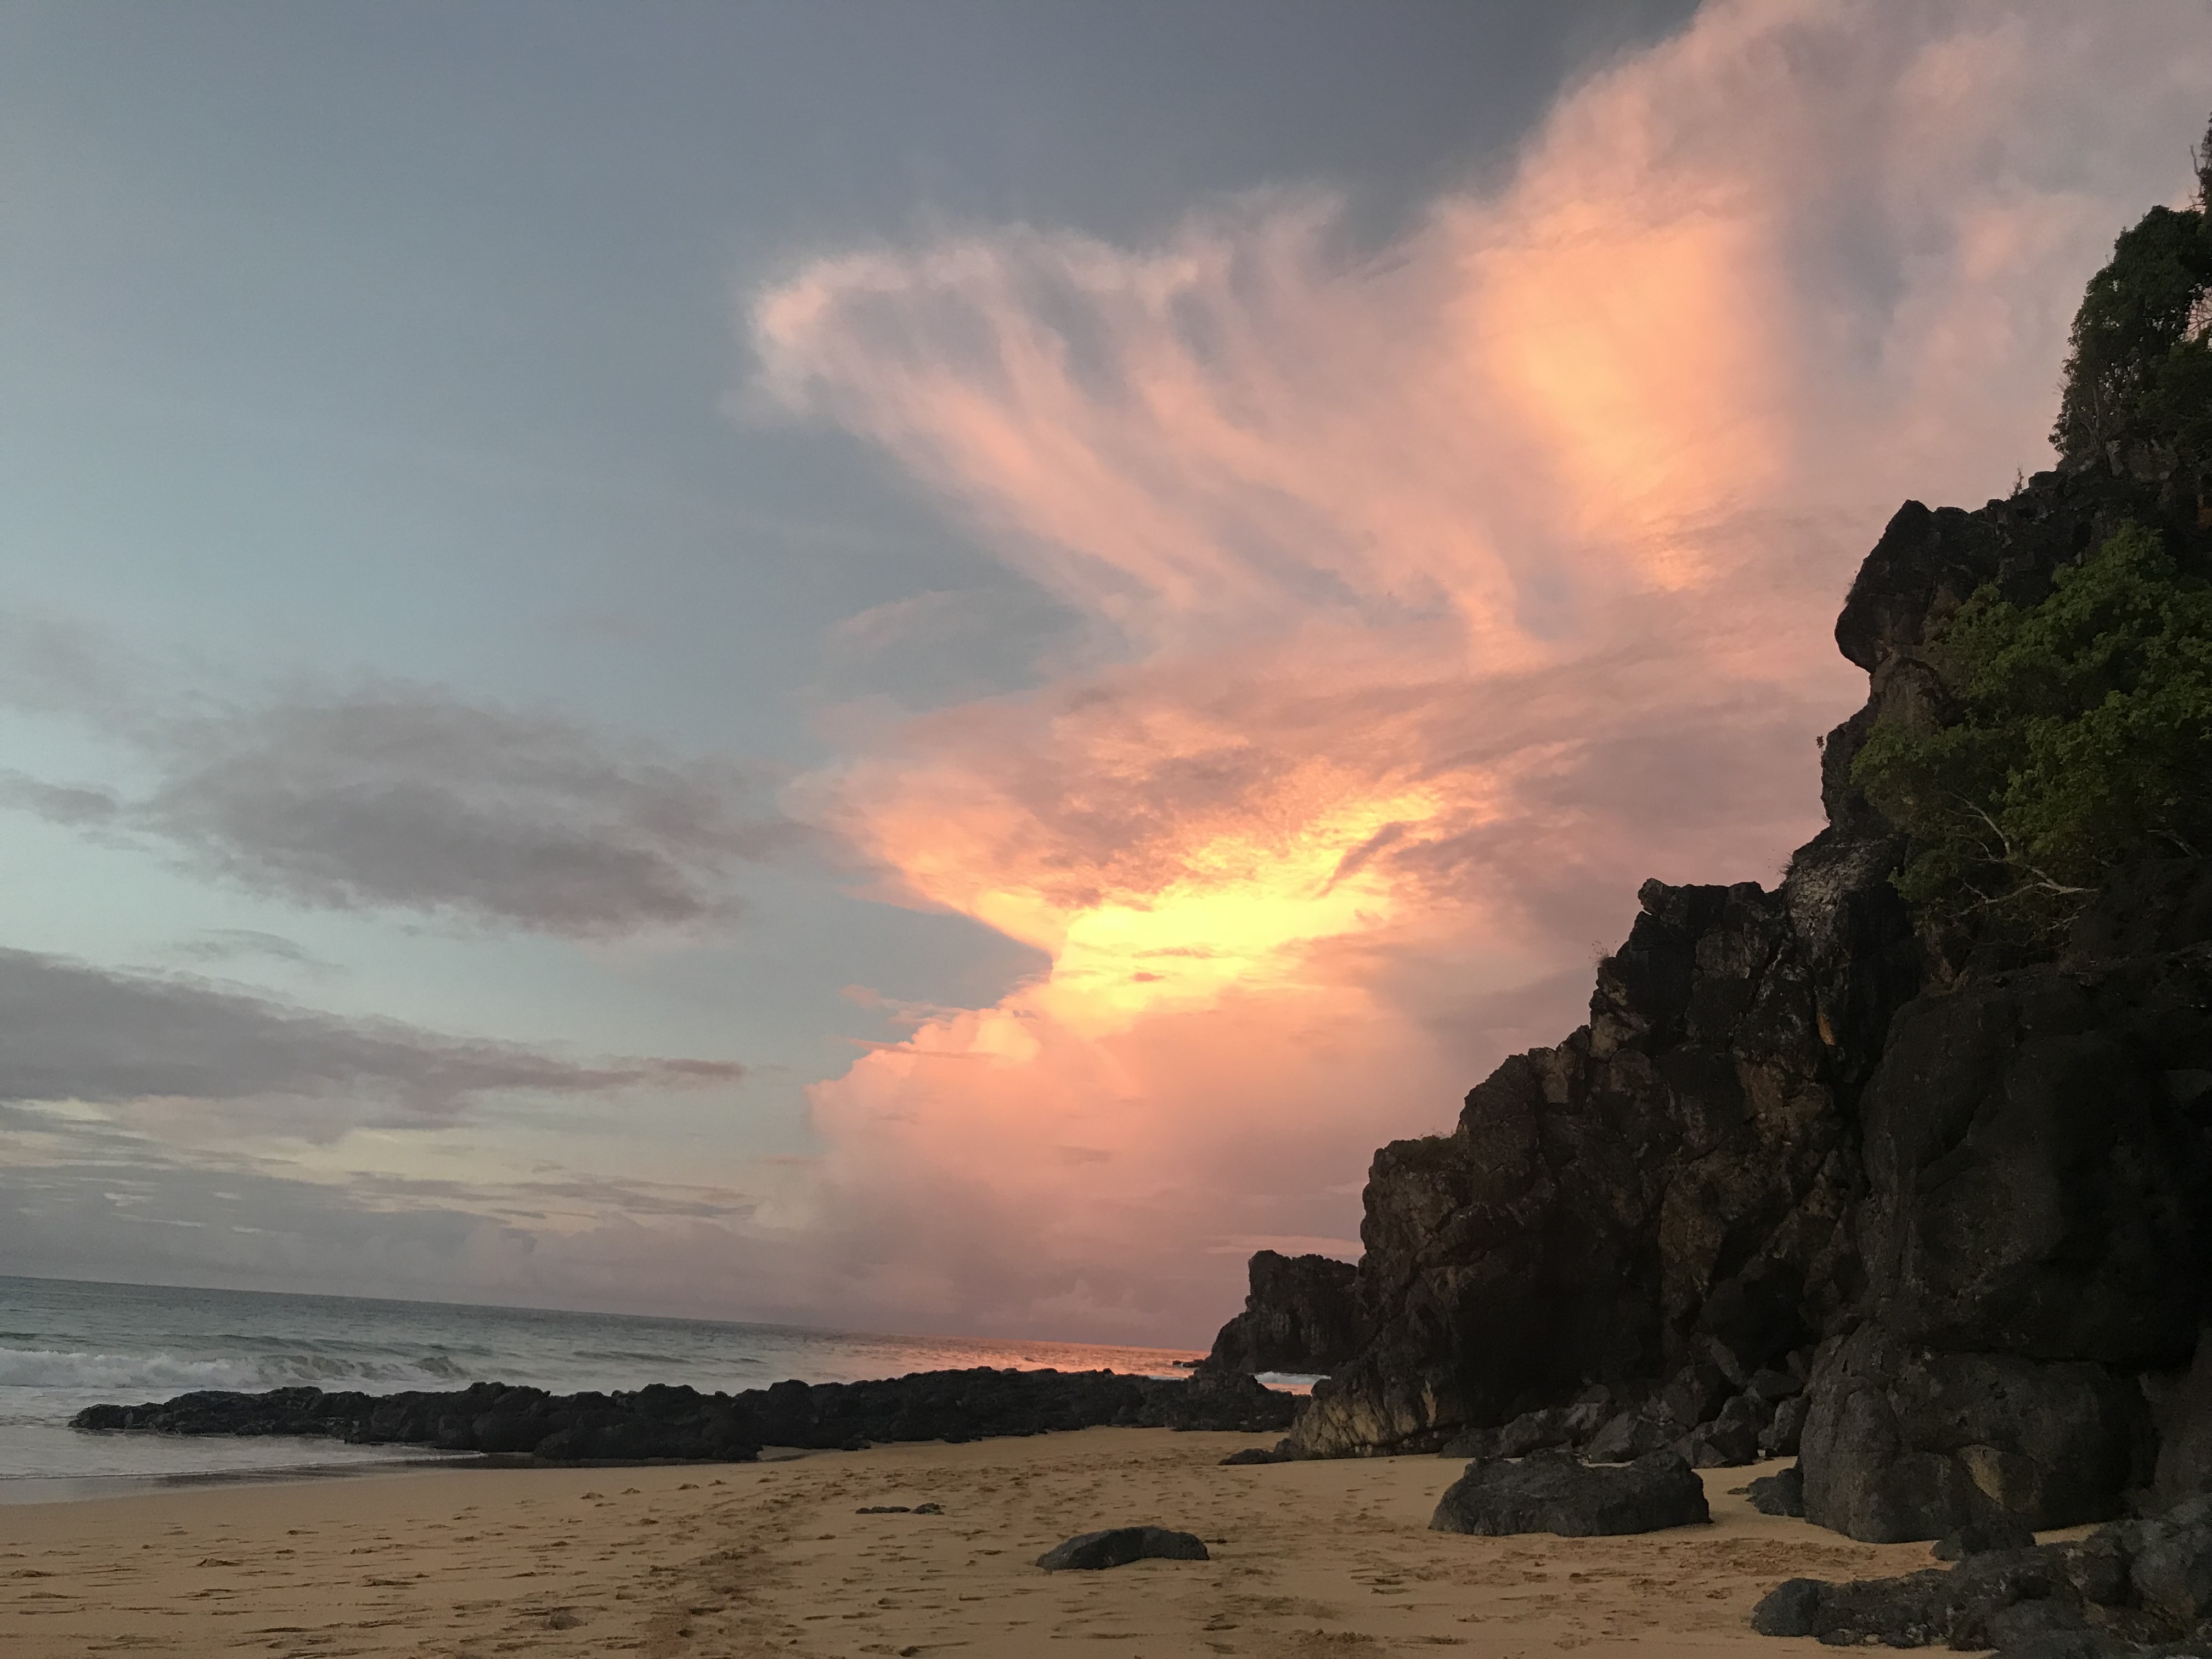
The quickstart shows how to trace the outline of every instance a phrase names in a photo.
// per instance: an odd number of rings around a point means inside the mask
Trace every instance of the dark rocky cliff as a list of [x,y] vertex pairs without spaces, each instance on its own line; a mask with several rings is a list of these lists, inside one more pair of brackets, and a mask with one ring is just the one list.
[[1251,1256],[1249,1270],[1250,1289],[1244,1310],[1223,1325],[1205,1364],[1208,1370],[1234,1373],[1328,1374],[1352,1357],[1363,1344],[1355,1294],[1356,1268],[1350,1263],[1311,1253],[1291,1258],[1266,1249]]
[[1925,648],[1932,629],[1987,583],[2026,605],[2130,519],[2157,529],[2185,571],[2204,571],[2212,526],[2191,466],[2154,446],[2103,444],[1974,513],[1905,504],[1860,569],[1836,629],[1838,647],[1870,677],[1868,704],[1824,739],[1825,831],[1797,853],[1780,888],[1646,886],[1629,941],[1601,964],[1589,1023],[1556,1047],[1512,1057],[1472,1091],[1451,1133],[1384,1146],[1371,1166],[1355,1289],[1364,1346],[1316,1390],[1290,1443],[1303,1455],[1583,1444],[1591,1456],[1632,1455],[1672,1439],[1706,1464],[1799,1449],[1810,1518],[1869,1540],[1937,1536],[2000,1510],[2041,1528],[2109,1517],[2130,1501],[2170,1503],[2212,1480],[2212,1353],[2197,1349],[2212,1293],[2212,866],[2197,856],[2152,859],[2121,873],[2047,949],[1914,921],[1891,883],[1904,842],[1852,781],[1851,763],[1876,723],[1942,721],[1945,690]]

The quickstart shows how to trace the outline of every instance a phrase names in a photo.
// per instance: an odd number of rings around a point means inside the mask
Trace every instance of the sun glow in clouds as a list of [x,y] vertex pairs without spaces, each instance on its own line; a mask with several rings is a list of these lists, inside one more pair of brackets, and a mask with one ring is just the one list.
[[1321,939],[1378,928],[1388,922],[1398,900],[1391,884],[1370,860],[1354,863],[1381,838],[1425,817],[1434,801],[1410,793],[1395,799],[1343,803],[1273,832],[1225,832],[1188,848],[1181,859],[1182,872],[1155,893],[1104,902],[1066,920],[1043,1002],[1048,1012],[1073,1029],[1095,1035],[1162,1006],[1207,1007],[1229,989],[1267,990],[1298,983],[1304,963],[1300,947]]

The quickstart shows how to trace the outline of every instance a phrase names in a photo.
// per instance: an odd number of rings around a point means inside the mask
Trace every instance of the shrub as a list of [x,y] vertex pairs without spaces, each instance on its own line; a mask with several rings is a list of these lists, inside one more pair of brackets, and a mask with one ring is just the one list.
[[1993,586],[1982,588],[1929,640],[1924,651],[1952,704],[1944,724],[1922,731],[1893,720],[1879,723],[1853,763],[1852,775],[1879,809],[1908,834],[1911,848],[1895,884],[1927,921],[2019,937],[2046,936],[2069,919],[2085,895],[2117,868],[2153,854],[2212,852],[2212,585],[2182,574],[2156,532],[2130,522],[2078,566],[2059,571],[2053,591],[2036,605],[2016,607]]

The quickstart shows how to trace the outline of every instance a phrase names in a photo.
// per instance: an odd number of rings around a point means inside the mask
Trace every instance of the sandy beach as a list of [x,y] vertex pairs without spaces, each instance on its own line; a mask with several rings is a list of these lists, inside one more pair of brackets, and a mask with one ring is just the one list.
[[[1460,1467],[1439,1458],[1373,1459],[1224,1468],[1216,1461],[1251,1437],[1104,1429],[1018,1439],[896,1446],[741,1466],[415,1472],[292,1484],[216,1487],[0,1510],[0,1653],[31,1659],[100,1653],[489,1656],[945,1655],[1012,1659],[1060,1652],[1097,1659],[1400,1655],[1459,1646],[1498,1659],[1568,1651],[1651,1658],[1808,1650],[1753,1635],[1745,1620],[1757,1597],[1784,1577],[1898,1572],[1928,1562],[1926,1545],[1862,1546],[1795,1521],[1761,1516],[1729,1492],[1763,1468],[1706,1471],[1715,1524],[1621,1539],[1474,1538],[1427,1531],[1436,1498]],[[1210,1541],[1210,1563],[1142,1562],[1109,1571],[1045,1574],[1032,1561],[1069,1534],[1133,1522],[1186,1528]],[[856,1514],[863,1505],[941,1504],[943,1515]]]

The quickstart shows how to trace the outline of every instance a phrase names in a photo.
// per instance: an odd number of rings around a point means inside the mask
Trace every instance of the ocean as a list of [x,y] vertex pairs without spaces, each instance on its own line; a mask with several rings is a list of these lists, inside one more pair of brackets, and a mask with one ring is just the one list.
[[732,1392],[784,1380],[850,1381],[976,1365],[1181,1375],[1174,1362],[1200,1357],[1189,1351],[978,1339],[896,1336],[805,1328],[562,1311],[0,1277],[0,1504],[95,1497],[156,1486],[331,1475],[436,1460],[419,1448],[355,1447],[322,1439],[198,1437],[82,1433],[67,1427],[73,1413],[94,1402],[138,1403],[201,1389],[252,1390],[299,1384],[373,1392],[455,1389],[488,1379],[565,1392],[635,1389],[655,1382]]

